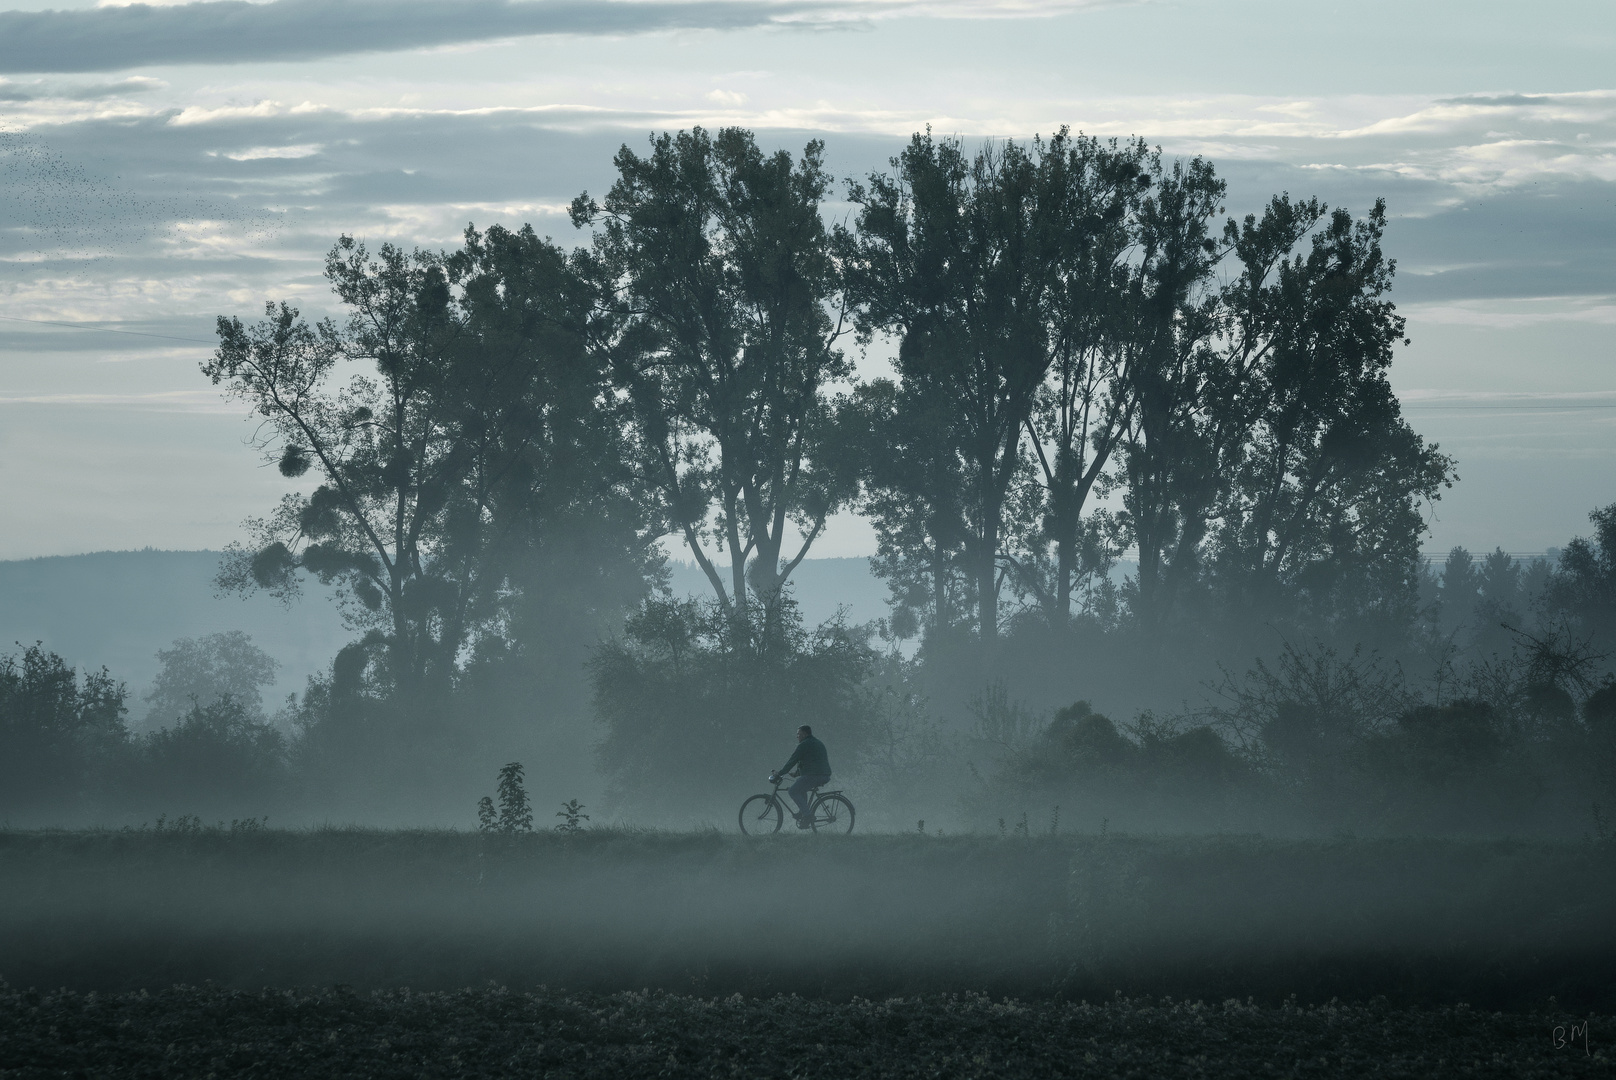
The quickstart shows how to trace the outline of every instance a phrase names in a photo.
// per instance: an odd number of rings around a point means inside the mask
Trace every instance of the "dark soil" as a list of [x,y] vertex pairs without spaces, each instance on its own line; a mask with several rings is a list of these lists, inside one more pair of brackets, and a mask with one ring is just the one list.
[[0,1077],[501,1077],[1136,1077],[1558,1077],[1611,1075],[1616,1017],[1496,1012],[1466,1008],[1394,1009],[1381,1004],[1266,1007],[1232,1001],[1212,1005],[1116,998],[1101,1004],[1054,1001],[1030,1003],[971,994],[836,1002],[788,996],[705,998],[655,992],[596,995],[547,990],[520,994],[497,988],[438,993],[332,991],[304,993],[177,987],[157,993],[107,995],[0,990]]

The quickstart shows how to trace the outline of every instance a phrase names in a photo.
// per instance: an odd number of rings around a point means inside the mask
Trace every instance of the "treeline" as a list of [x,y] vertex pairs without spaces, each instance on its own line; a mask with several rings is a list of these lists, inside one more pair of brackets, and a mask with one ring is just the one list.
[[[259,447],[287,478],[308,477],[311,490],[284,498],[227,557],[220,583],[292,598],[307,575],[337,588],[356,638],[293,707],[310,785],[375,807],[480,786],[513,738],[557,759],[592,742],[622,806],[706,811],[773,759],[797,722],[833,731],[839,769],[857,764],[895,797],[953,799],[970,764],[988,798],[1027,786],[1008,763],[1074,699],[1127,715],[1152,708],[1151,732],[1194,730],[1205,685],[1262,657],[1370,652],[1417,681],[1433,670],[1444,688],[1493,653],[1540,656],[1573,647],[1526,626],[1462,641],[1445,629],[1418,553],[1428,507],[1455,478],[1453,463],[1405,422],[1387,374],[1405,325],[1388,297],[1396,265],[1383,253],[1384,203],[1360,215],[1282,194],[1245,216],[1227,216],[1224,183],[1207,160],[1168,160],[1144,143],[1070,135],[968,148],[956,140],[917,134],[886,170],[837,186],[815,141],[800,154],[763,151],[750,131],[694,129],[619,150],[611,190],[570,205],[587,243],[568,249],[525,228],[470,228],[454,251],[370,250],[346,235],[329,252],[325,273],[346,316],[310,323],[291,304],[270,302],[257,323],[222,317],[206,376],[262,419]],[[800,625],[789,580],[836,512],[855,511],[873,524],[893,614],[878,627]],[[667,596],[659,540],[682,542],[712,589],[706,604]],[[1261,733],[1246,744],[1228,722],[1196,739],[1244,767],[1273,771]],[[1580,567],[1573,547],[1560,570],[1529,571],[1564,591],[1609,569]],[[1593,659],[1555,681],[1579,706],[1598,682]],[[891,378],[859,379],[853,351],[892,355]],[[1440,590],[1451,615],[1462,580],[1452,567]],[[1561,618],[1563,598],[1518,614]],[[1128,550],[1137,568],[1118,581],[1117,558]]]
[[1287,642],[1242,672],[1226,668],[1205,683],[1199,700],[1165,716],[1144,712],[1117,723],[1081,700],[1045,718],[1024,716],[1001,694],[980,700],[976,735],[993,744],[998,771],[974,791],[982,814],[992,805],[1031,806],[1036,814],[1058,804],[1090,824],[1107,814],[1124,828],[1169,827],[1191,820],[1203,828],[1385,833],[1534,833],[1608,837],[1616,785],[1616,685],[1610,662],[1616,651],[1616,509],[1615,505],[1594,512],[1595,536],[1575,539],[1554,558],[1521,562],[1498,550],[1480,561],[1460,547],[1421,577],[1420,607],[1400,651],[1334,644],[1316,635]]
[[134,815],[149,821],[208,815],[208,823],[227,818],[259,825],[267,815],[286,812],[299,794],[299,739],[262,707],[261,687],[273,681],[276,663],[240,631],[179,640],[157,654],[162,667],[145,700],[145,716],[130,723],[130,691],[105,668],[80,673],[37,643],[0,659],[0,815],[8,824],[119,823]]

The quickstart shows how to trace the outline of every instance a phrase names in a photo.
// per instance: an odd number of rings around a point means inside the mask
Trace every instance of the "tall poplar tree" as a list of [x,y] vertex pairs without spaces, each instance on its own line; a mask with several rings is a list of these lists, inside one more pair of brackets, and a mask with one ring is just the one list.
[[1117,453],[1131,425],[1137,404],[1128,377],[1136,342],[1126,300],[1131,258],[1137,251],[1136,219],[1141,202],[1151,190],[1160,157],[1140,140],[1122,143],[1079,136],[1056,143],[1050,150],[1048,191],[1059,236],[1047,316],[1053,357],[1048,376],[1026,424],[1029,450],[1035,463],[1041,524],[1015,559],[1020,587],[1035,596],[1050,629],[1062,629],[1074,613],[1074,593],[1081,581],[1105,571],[1121,535],[1111,514],[1090,512],[1090,499],[1112,487]]
[[[1010,492],[1026,466],[1021,453],[1024,429],[1051,360],[1045,313],[1052,278],[1051,258],[1061,234],[1042,195],[1041,143],[1029,150],[1014,143],[986,147],[972,160],[957,140],[935,138],[917,134],[892,165],[895,172],[850,185],[849,200],[859,207],[855,231],[839,234],[850,290],[860,305],[859,326],[866,340],[880,332],[898,337],[899,404],[931,410],[928,421],[955,462],[951,469],[912,469],[915,479],[959,484],[959,559],[978,636],[986,643],[997,637]],[[935,533],[928,540],[940,550],[954,538]]]
[[[624,146],[615,157],[618,178],[602,202],[581,194],[571,206],[574,225],[596,229],[587,264],[603,298],[593,340],[630,402],[644,480],[659,494],[668,530],[680,535],[736,625],[747,624],[755,596],[769,621],[779,612],[781,588],[818,538],[828,517],[852,495],[857,479],[833,436],[836,419],[835,385],[851,376],[851,366],[835,344],[847,330],[821,208],[830,179],[822,164],[822,143],[810,142],[797,160],[786,150],[764,155],[750,131],[728,127],[713,137],[701,128],[654,138],[647,157]],[[715,557],[720,551],[731,561],[727,582]],[[788,525],[801,538],[788,550]]]
[[[917,134],[887,173],[850,186],[850,200],[859,207],[855,229],[838,238],[866,341],[882,333],[899,339],[891,430],[911,433],[883,465],[870,500],[881,534],[923,536],[927,574],[917,564],[904,575],[911,584],[929,576],[937,612],[947,604],[945,562],[954,565],[979,639],[990,643],[999,631],[1001,594],[1010,574],[1041,596],[1052,620],[1064,620],[1078,568],[1084,506],[1110,461],[1129,411],[1117,374],[1120,273],[1133,242],[1129,230],[1134,205],[1148,181],[1145,146],[1101,142],[1061,130],[1046,143],[987,145],[971,158],[958,141]],[[884,556],[883,569],[892,574],[900,560]]]

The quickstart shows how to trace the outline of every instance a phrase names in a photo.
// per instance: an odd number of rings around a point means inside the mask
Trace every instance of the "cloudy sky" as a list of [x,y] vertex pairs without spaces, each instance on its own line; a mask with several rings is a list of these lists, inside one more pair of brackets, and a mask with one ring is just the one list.
[[[604,191],[614,148],[662,129],[744,123],[771,145],[825,138],[830,166],[848,177],[879,168],[913,131],[1020,138],[1066,125],[1095,135],[1143,135],[1173,154],[1209,156],[1230,183],[1229,212],[1244,214],[1281,190],[1358,210],[1387,197],[1399,303],[1413,339],[1393,370],[1414,425],[1458,458],[1462,482],[1440,503],[1427,546],[1540,551],[1587,529],[1587,510],[1616,501],[1616,4],[1601,2],[1173,0],[1121,3],[1050,0],[616,0],[283,0],[159,5],[25,3],[0,12],[0,559],[137,547],[219,547],[274,501],[284,482],[244,444],[251,427],[198,376],[217,314],[254,315],[270,297],[328,310],[319,257],[339,233],[432,247],[450,246],[467,223],[531,223],[565,243],[578,242],[563,209],[580,190]],[[840,521],[816,554],[867,554],[871,540],[856,521]]]

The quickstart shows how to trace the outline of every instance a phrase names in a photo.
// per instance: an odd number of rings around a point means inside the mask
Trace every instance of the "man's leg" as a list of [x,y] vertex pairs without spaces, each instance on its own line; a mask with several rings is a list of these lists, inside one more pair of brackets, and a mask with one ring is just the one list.
[[789,795],[798,808],[797,818],[803,820],[807,812],[806,793],[812,787],[817,786],[818,777],[799,776],[787,791]]
[[805,819],[808,812],[808,807],[806,801],[806,793],[811,790],[821,788],[830,782],[830,775],[822,776],[807,776],[799,777],[790,790],[790,794],[799,806],[799,819]]

